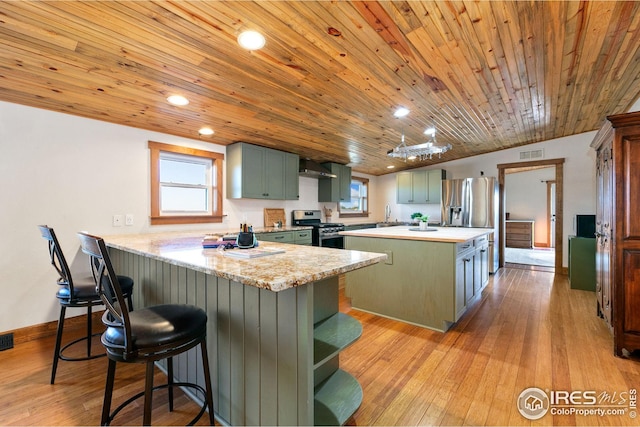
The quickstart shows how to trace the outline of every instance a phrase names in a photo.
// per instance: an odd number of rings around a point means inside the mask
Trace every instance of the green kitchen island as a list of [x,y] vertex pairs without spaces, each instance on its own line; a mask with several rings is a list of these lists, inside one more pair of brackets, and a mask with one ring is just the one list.
[[488,269],[488,236],[493,233],[493,229],[446,227],[430,227],[426,232],[410,225],[340,232],[345,238],[345,247],[350,250],[367,251],[387,254],[387,260],[370,268],[351,272],[346,275],[345,293],[350,299],[353,308],[443,332],[449,329],[465,312],[468,306],[480,298],[482,291],[488,283],[489,276]]
[[[204,232],[105,236],[116,272],[134,278],[134,308],[166,303],[183,303],[197,305],[208,313],[207,343],[209,352],[216,420],[224,425],[335,425],[344,424],[360,405],[363,391],[356,379],[339,367],[339,352],[359,338],[362,331],[361,324],[354,318],[338,311],[338,275],[380,262],[387,257],[383,254],[267,242],[260,242],[259,248],[281,250],[285,252],[251,259],[240,259],[229,256],[242,250],[203,249],[201,242]],[[192,350],[174,360],[174,375],[177,381],[195,382],[203,385],[202,370],[198,352]],[[189,395],[196,400],[201,400],[200,396]]]

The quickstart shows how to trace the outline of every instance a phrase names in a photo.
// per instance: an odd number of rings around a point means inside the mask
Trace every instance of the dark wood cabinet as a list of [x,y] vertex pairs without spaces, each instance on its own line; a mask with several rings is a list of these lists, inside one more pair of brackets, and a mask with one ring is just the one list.
[[622,356],[624,350],[631,352],[640,349],[640,214],[640,132],[640,112],[609,116],[596,136],[591,146],[596,150],[597,203],[596,214],[596,277],[597,311],[613,332],[615,355]]
[[534,242],[534,221],[528,220],[507,220],[505,223],[505,233],[506,247],[517,248],[533,248]]

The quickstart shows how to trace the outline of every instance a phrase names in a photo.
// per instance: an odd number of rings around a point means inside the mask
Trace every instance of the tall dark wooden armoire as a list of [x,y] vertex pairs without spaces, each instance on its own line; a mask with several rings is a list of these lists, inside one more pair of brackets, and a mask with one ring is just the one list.
[[617,356],[623,356],[623,349],[629,352],[640,349],[640,112],[609,116],[591,144],[597,154],[596,166],[597,172],[596,247],[596,286],[598,313],[604,320],[612,331],[614,339],[614,351]]

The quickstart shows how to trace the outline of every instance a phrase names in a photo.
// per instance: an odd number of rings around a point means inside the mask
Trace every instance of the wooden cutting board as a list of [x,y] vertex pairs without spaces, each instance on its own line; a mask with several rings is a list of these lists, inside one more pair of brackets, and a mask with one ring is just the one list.
[[284,209],[278,208],[264,208],[264,227],[273,227],[274,223],[281,222],[283,226],[286,225],[285,213]]

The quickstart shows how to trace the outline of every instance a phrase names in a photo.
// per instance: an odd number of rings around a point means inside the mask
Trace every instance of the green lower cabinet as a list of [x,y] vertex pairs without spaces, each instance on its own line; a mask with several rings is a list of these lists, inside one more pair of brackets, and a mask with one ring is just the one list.
[[299,245],[312,245],[312,230],[303,230],[299,231],[294,231],[294,242]]
[[[468,306],[479,299],[488,277],[485,273],[487,266],[481,266],[489,260],[483,251],[488,245],[476,246],[473,239],[461,243],[381,238],[346,235],[344,248],[368,252],[386,253],[388,257],[386,262],[346,273],[345,278],[345,294],[351,298],[351,306],[356,309],[444,332],[464,314]],[[474,279],[476,272],[480,282],[476,285]],[[475,271],[474,266],[477,260],[479,269]]]
[[256,236],[257,240],[264,241],[283,243],[294,243],[294,234],[290,230],[286,232],[281,232],[261,233],[257,233]]
[[596,250],[596,239],[592,238],[576,237],[570,236],[569,241],[569,280],[571,288],[592,291],[596,291],[596,270],[595,266]]
[[[339,311],[339,276],[334,276],[278,292],[246,285],[229,279],[200,272],[136,254],[112,248],[110,252],[116,270],[132,278],[141,286],[134,287],[136,308],[165,303],[195,304],[207,312],[207,343],[216,350],[208,353],[212,379],[215,416],[220,425],[342,425],[355,413],[362,401],[363,391],[355,378],[340,368],[339,353],[362,336],[362,326],[358,320]],[[196,353],[192,350],[174,358],[175,380],[203,384],[203,374]],[[279,233],[262,233],[268,236]]]
[[310,229],[308,230],[304,230],[286,231],[278,232],[256,233],[257,240],[262,241],[274,242],[283,243],[289,243],[301,245],[312,245],[312,230]]

